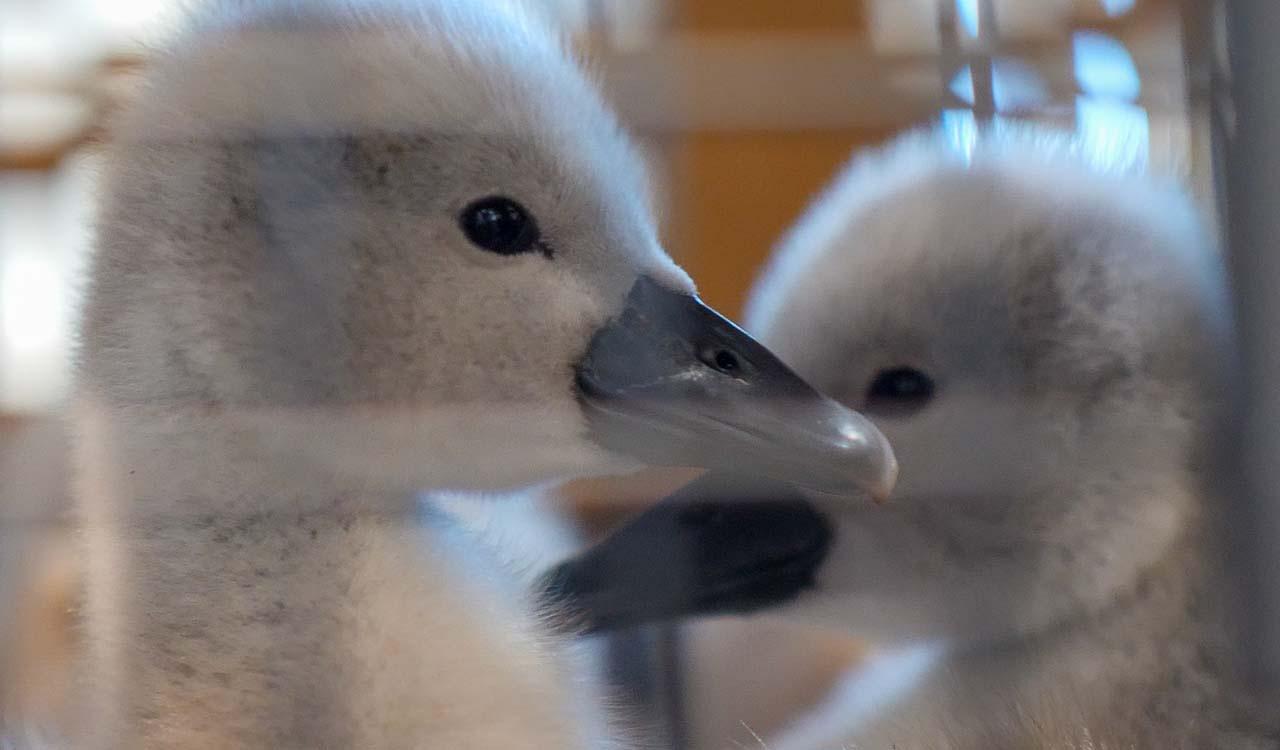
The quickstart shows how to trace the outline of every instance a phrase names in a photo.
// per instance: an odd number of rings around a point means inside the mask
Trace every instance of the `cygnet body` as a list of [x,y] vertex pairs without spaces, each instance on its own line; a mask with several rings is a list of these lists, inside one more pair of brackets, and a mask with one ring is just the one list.
[[[207,11],[154,60],[142,93],[117,124],[103,176],[98,247],[89,276],[79,359],[76,462],[88,568],[84,702],[73,745],[88,748],[361,747],[483,748],[596,746],[576,716],[574,688],[525,602],[454,576],[418,491],[502,491],[565,477],[667,461],[717,465],[748,457],[836,492],[887,492],[895,468],[886,443],[870,424],[813,391],[754,341],[701,304],[656,239],[639,162],[617,125],[551,34],[520,13],[460,0],[340,2],[249,1]],[[777,417],[753,389],[787,393],[828,420],[769,442],[757,437]]]
[[[819,712],[768,741],[773,750],[1035,747],[1273,748],[1280,744],[1280,713],[1258,705],[1232,669],[1219,508],[1208,473],[1230,344],[1221,259],[1190,198],[1150,176],[1092,165],[1069,138],[1030,131],[983,135],[966,156],[938,133],[916,134],[854,162],[796,225],[764,273],[752,297],[748,326],[811,382],[876,418],[903,462],[899,491],[888,507],[833,509],[775,487],[730,486],[713,476],[684,491],[684,501],[636,520],[646,533],[628,538],[626,530],[591,553],[593,564],[621,570],[649,538],[681,536],[692,550],[747,526],[755,536],[734,541],[740,563],[757,547],[759,587],[740,582],[741,594],[706,607],[696,593],[663,612],[772,610],[772,614],[848,629],[903,657],[898,666],[879,660],[886,674],[917,674],[877,699],[874,681],[852,681]],[[766,506],[807,528],[814,563],[777,580],[778,523],[753,523]],[[611,626],[640,619],[644,601],[632,597],[629,612],[606,612]],[[700,561],[685,578],[707,577],[712,562]],[[587,601],[603,601],[598,580],[588,587]],[[575,579],[572,565],[559,572],[559,581]],[[764,505],[739,504],[753,493]]]

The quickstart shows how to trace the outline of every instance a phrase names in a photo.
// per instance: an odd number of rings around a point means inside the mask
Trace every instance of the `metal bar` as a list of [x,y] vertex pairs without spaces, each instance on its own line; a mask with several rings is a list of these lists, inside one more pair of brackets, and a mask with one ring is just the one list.
[[995,51],[999,46],[999,37],[994,0],[978,0],[979,19],[978,40],[983,53],[972,60],[970,67],[973,92],[973,109],[977,122],[989,122],[993,120],[997,111],[994,95],[994,59]]
[[659,713],[661,702],[655,698],[655,685],[663,679],[654,669],[652,653],[653,647],[647,632],[641,629],[632,629],[603,636],[605,659],[605,675],[612,689],[620,700],[645,724],[644,729],[657,735],[663,733],[664,719]]
[[[937,31],[939,38],[938,66],[940,78],[940,85],[943,101],[948,103],[945,107],[950,108],[955,105],[957,98],[951,90],[950,84],[962,67],[957,13],[954,0],[937,0]],[[966,101],[965,106],[970,106]]]
[[1280,3],[1275,0],[1229,0],[1224,7],[1230,69],[1213,102],[1221,108],[1215,121],[1222,162],[1225,193],[1223,218],[1229,250],[1228,261],[1233,281],[1240,346],[1239,390],[1232,435],[1235,500],[1229,531],[1233,555],[1240,565],[1241,611],[1245,637],[1242,650],[1249,675],[1264,690],[1280,687],[1280,211],[1275,203],[1280,195],[1280,56],[1275,45],[1280,35]]
[[1181,0],[1179,7],[1186,95],[1186,113],[1191,135],[1189,161],[1191,178],[1198,198],[1209,212],[1213,227],[1220,230],[1222,226],[1222,202],[1225,198],[1225,187],[1219,182],[1221,159],[1215,151],[1216,134],[1221,124],[1213,121],[1221,112],[1213,103],[1218,64],[1214,58],[1214,5],[1200,0]]
[[675,750],[686,750],[690,745],[690,728],[685,687],[684,628],[676,622],[659,625],[655,638],[655,666],[662,678],[662,689],[658,696],[662,703],[660,714],[664,717],[668,743],[663,746]]

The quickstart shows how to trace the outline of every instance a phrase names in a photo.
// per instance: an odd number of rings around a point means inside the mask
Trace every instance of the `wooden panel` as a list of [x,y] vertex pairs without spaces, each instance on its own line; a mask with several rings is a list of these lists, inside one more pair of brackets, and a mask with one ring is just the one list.
[[673,184],[671,248],[698,284],[703,298],[729,316],[738,316],[747,291],[761,265],[785,229],[800,215],[818,189],[824,186],[857,147],[879,142],[897,130],[888,126],[882,129],[817,131],[781,133],[694,133],[674,147],[671,176]]
[[773,0],[675,0],[672,4],[672,17],[677,26],[699,31],[750,30],[862,29],[865,25],[865,13],[863,3],[856,0],[790,0],[784,3]]
[[[850,33],[685,33],[668,35],[641,49],[599,53],[593,61],[607,95],[630,126],[649,132],[886,128],[932,115],[953,98],[944,92],[936,58],[932,53],[880,55]],[[1143,90],[1137,103],[1154,110],[1180,114],[1186,105],[1177,24],[1151,25],[1122,37],[1142,76]],[[1071,101],[1078,89],[1070,63],[1070,36],[1053,39],[1002,45],[1000,55],[1015,57],[1038,71],[1054,101]]]
[[[790,0],[786,2],[775,0],[671,0],[671,17],[676,27],[700,32],[734,30],[772,31],[825,29],[865,31],[868,25],[868,8],[874,0]],[[1101,3],[1096,0],[1077,0],[1072,9],[1073,20],[1077,23],[1123,30],[1144,25],[1177,12],[1178,0],[1138,0],[1132,12],[1116,17],[1107,16]],[[880,0],[880,2],[900,2],[904,0]]]
[[68,718],[77,636],[74,619],[80,582],[74,538],[66,521],[70,508],[67,436],[58,420],[21,418],[0,414],[0,542],[0,718],[7,713],[54,725]]

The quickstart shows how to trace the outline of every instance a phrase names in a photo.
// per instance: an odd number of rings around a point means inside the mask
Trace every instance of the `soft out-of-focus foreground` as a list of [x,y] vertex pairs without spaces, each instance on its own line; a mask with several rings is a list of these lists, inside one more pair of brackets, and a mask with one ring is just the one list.
[[[530,0],[570,29],[623,120],[647,148],[667,247],[696,280],[703,298],[727,314],[738,315],[749,285],[780,236],[853,151],[920,124],[940,122],[962,151],[981,122],[1029,119],[1077,129],[1092,157],[1105,163],[1151,163],[1186,177],[1210,214],[1213,204],[1207,121],[1196,86],[1211,44],[1199,4],[1162,0],[877,0],[758,2],[735,0]],[[30,715],[62,711],[75,638],[72,626],[78,579],[66,529],[68,473],[58,410],[67,392],[78,283],[91,242],[96,151],[106,118],[131,92],[135,73],[147,65],[149,47],[167,35],[179,3],[162,0],[0,0],[0,671],[0,700]],[[865,644],[843,633],[819,631],[760,618],[716,620],[678,629],[657,628],[615,646],[618,667],[683,746],[708,750],[754,745],[814,705],[863,660]],[[627,478],[577,482],[560,492],[564,510],[592,537],[687,479],[688,473],[650,471]]]

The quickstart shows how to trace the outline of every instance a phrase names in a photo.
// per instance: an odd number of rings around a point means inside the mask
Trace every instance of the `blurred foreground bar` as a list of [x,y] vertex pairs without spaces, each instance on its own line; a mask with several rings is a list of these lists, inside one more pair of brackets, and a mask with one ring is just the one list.
[[1216,124],[1225,200],[1224,217],[1241,343],[1241,387],[1233,432],[1238,451],[1230,459],[1235,476],[1229,485],[1238,491],[1230,525],[1243,583],[1241,607],[1247,638],[1241,649],[1251,676],[1270,689],[1280,688],[1280,46],[1280,3],[1275,0],[1225,0],[1223,7],[1229,59],[1228,71],[1217,77]]

